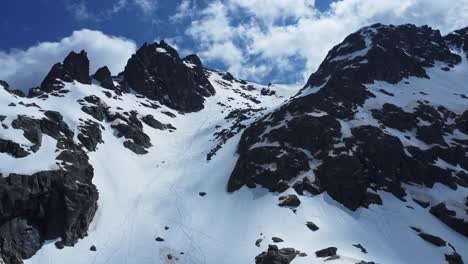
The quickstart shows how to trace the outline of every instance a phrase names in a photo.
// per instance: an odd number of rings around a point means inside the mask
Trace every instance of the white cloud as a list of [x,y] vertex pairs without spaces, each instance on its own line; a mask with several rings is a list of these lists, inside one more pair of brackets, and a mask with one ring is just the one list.
[[[394,24],[412,23],[418,25],[427,24],[445,33],[458,28],[468,26],[468,0],[455,0],[450,2],[434,0],[343,0],[332,3],[328,11],[321,12],[314,7],[314,0],[226,0],[213,2],[202,11],[185,32],[199,45],[198,50],[204,59],[211,61],[221,61],[236,74],[240,74],[240,77],[261,80],[273,71],[282,73],[285,79],[303,80],[315,70],[331,48],[340,42],[349,34],[364,26],[375,23]],[[221,47],[226,52],[221,52]],[[295,77],[298,72],[300,77]]]
[[83,49],[87,51],[90,62],[91,74],[100,67],[107,65],[112,73],[116,74],[123,70],[128,59],[136,51],[136,44],[132,41],[124,38],[111,36],[106,35],[99,31],[84,29],[83,30],[75,31],[71,36],[64,38],[57,42],[43,42],[36,45],[25,50],[0,51],[0,79],[9,82],[12,88],[26,90],[31,87],[39,85],[50,69],[55,62],[60,62],[72,51],[80,52]]
[[133,0],[135,5],[136,4],[139,7],[144,14],[150,15],[156,10],[158,2],[156,1],[158,0]]
[[67,11],[72,14],[76,21],[84,21],[91,20],[95,21],[99,19],[88,9],[88,8],[85,2],[81,1],[77,2],[73,2],[67,5]]
[[136,7],[142,12],[144,16],[152,16],[157,8],[158,6],[158,0],[113,0],[116,2],[111,6],[102,10],[92,10],[84,0],[67,0],[66,9],[77,21],[81,22],[90,21],[95,22],[99,22],[111,19],[113,15],[114,15],[129,7]]
[[190,0],[182,0],[182,2],[178,5],[176,9],[176,13],[169,18],[172,23],[179,23],[184,20],[184,19],[193,17],[196,11],[196,5]]

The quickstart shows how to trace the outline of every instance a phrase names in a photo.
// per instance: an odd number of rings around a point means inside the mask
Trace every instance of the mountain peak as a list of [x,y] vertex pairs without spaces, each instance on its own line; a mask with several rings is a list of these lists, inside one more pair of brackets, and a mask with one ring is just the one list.
[[50,92],[55,90],[59,90],[63,85],[62,81],[67,82],[77,81],[84,84],[91,84],[91,79],[89,75],[89,60],[86,51],[82,50],[81,52],[77,53],[73,51],[69,53],[62,63],[56,63],[49,72],[43,81],[40,87],[42,91],[46,92]]
[[151,99],[156,100],[174,109],[187,112],[197,111],[203,108],[204,97],[213,95],[216,91],[208,80],[204,69],[198,57],[190,56],[183,60],[179,56],[178,52],[166,42],[163,41],[150,44],[146,43],[129,59],[123,74],[124,78],[124,82],[127,87]]

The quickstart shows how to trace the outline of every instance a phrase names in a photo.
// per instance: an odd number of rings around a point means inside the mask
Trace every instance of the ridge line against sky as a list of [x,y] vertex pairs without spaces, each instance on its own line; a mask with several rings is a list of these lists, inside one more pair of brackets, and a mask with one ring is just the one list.
[[[7,39],[0,44],[0,78],[10,82],[14,88],[26,89],[38,85],[53,64],[61,60],[72,50],[87,50],[90,58],[92,71],[105,64],[116,74],[121,71],[132,53],[144,42],[164,39],[179,50],[182,56],[194,52],[201,57],[206,67],[227,70],[239,77],[264,83],[302,83],[318,66],[331,48],[343,40],[346,36],[362,27],[375,23],[393,24],[412,23],[418,25],[426,24],[440,30],[444,34],[452,30],[468,26],[468,0],[456,0],[449,3],[433,0],[314,0],[186,0],[172,1],[162,0],[107,0],[97,1],[75,0],[38,0],[33,3],[27,0],[6,0],[5,13],[0,16],[0,33]],[[25,11],[23,7],[26,3],[32,7]]]

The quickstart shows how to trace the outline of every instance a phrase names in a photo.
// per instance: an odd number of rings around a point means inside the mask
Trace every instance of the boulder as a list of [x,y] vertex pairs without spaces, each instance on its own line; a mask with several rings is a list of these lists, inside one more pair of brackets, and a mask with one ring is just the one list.
[[268,250],[267,252],[263,252],[255,258],[255,263],[258,264],[290,264],[294,259],[297,256],[298,252],[293,248],[284,248],[280,249],[275,245],[270,245],[268,246]]
[[315,253],[316,257],[321,258],[330,257],[335,256],[337,252],[337,248],[335,247],[329,247],[324,249],[316,251]]

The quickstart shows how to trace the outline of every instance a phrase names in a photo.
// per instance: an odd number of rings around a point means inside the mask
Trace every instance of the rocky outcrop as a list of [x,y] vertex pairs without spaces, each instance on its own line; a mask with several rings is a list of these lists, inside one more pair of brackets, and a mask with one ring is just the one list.
[[0,139],[0,153],[6,153],[12,155],[13,157],[20,158],[25,157],[30,154],[29,152],[25,150],[17,143],[10,140],[8,140]]
[[50,93],[54,91],[59,90],[64,86],[62,82],[68,82],[77,81],[84,84],[91,84],[91,78],[89,75],[89,59],[87,58],[87,54],[83,49],[80,53],[70,52],[68,56],[64,59],[63,63],[56,63],[52,68],[41,84],[40,89],[44,92]]
[[457,49],[462,50],[466,55],[468,60],[468,27],[465,27],[465,28],[453,31],[446,36],[445,35],[444,39],[448,45]]
[[[445,67],[450,71],[462,58],[454,52],[447,37],[441,37],[440,32],[426,26],[418,27],[413,25],[391,26],[375,24],[350,35],[341,43],[331,50],[316,72],[312,74],[304,88],[295,96],[278,109],[256,121],[246,129],[241,138],[238,148],[239,158],[227,185],[228,192],[236,191],[243,186],[251,188],[262,186],[273,192],[282,192],[291,187],[300,195],[314,195],[324,192],[351,210],[383,203],[376,191],[388,191],[403,200],[406,194],[403,183],[414,183],[429,187],[438,182],[455,189],[468,184],[464,172],[468,167],[468,159],[464,153],[468,152],[468,142],[461,138],[447,141],[447,137],[456,138],[457,131],[467,134],[468,113],[456,113],[441,105],[431,105],[427,100],[418,100],[410,107],[404,108],[382,100],[381,105],[376,104],[371,107],[364,104],[375,97],[378,91],[388,97],[399,96],[381,89],[371,90],[367,86],[378,81],[395,84],[409,77],[428,78],[427,69],[433,67]],[[404,140],[419,140],[428,147],[404,144]],[[461,43],[456,34],[450,38],[454,45]],[[450,168],[438,165],[440,161],[450,164]],[[362,116],[363,112],[369,115],[367,123]],[[414,133],[414,139],[405,134]]]
[[104,88],[112,90],[115,90],[116,88],[114,84],[114,82],[112,78],[111,73],[107,66],[106,66],[99,68],[92,76],[95,80],[99,81],[101,86]]
[[316,251],[315,253],[316,257],[322,258],[335,256],[337,252],[337,248],[335,247],[329,247],[324,249]]
[[19,116],[12,123],[13,128],[24,130],[24,136],[34,144],[35,151],[39,150],[42,135],[45,134],[55,139],[57,143],[58,155],[56,159],[59,169],[47,171],[42,171],[29,175],[10,174],[0,178],[0,258],[7,264],[13,264],[22,263],[22,259],[29,258],[38,250],[46,240],[60,239],[60,244],[66,246],[72,246],[81,238],[87,235],[88,227],[93,218],[97,208],[98,191],[92,182],[93,174],[93,168],[89,163],[87,154],[74,141],[74,135],[58,112],[46,111],[43,119],[36,119],[25,116]]
[[[115,135],[119,138],[123,137],[127,139],[122,145],[133,152],[140,155],[146,154],[149,152],[146,150],[152,146],[150,138],[143,130],[143,124],[136,111],[125,112],[113,111],[97,96],[88,96],[77,101],[82,105],[81,110],[91,116],[97,121],[102,122],[102,121],[109,122],[111,127],[116,130]],[[78,138],[87,149],[91,151],[95,151],[97,144],[102,142],[101,131],[102,127],[99,123],[89,120],[79,127],[79,128],[82,133],[78,135]],[[142,118],[143,122],[158,129],[174,129],[176,128],[169,124],[163,124],[155,119],[150,114]]]
[[456,212],[451,210],[446,207],[445,203],[439,203],[439,204],[435,206],[430,209],[430,213],[436,217],[441,221],[453,229],[466,237],[468,237],[468,222],[461,216],[457,216]]
[[275,245],[270,245],[268,246],[268,250],[267,252],[263,252],[255,258],[255,263],[258,264],[290,264],[294,259],[297,256],[298,252],[293,248],[284,248],[280,249]]
[[208,80],[204,69],[199,58],[195,55],[191,55],[181,60],[176,50],[163,41],[159,43],[145,44],[129,59],[127,64],[123,73],[124,83],[127,87],[145,96],[150,99],[158,101],[174,109],[186,112],[192,112],[201,110],[203,108],[204,98],[212,95],[216,92]]
[[162,130],[170,129],[175,130],[176,128],[170,124],[164,124],[159,121],[155,119],[153,115],[147,115],[143,117],[142,120],[145,124],[155,129]]

